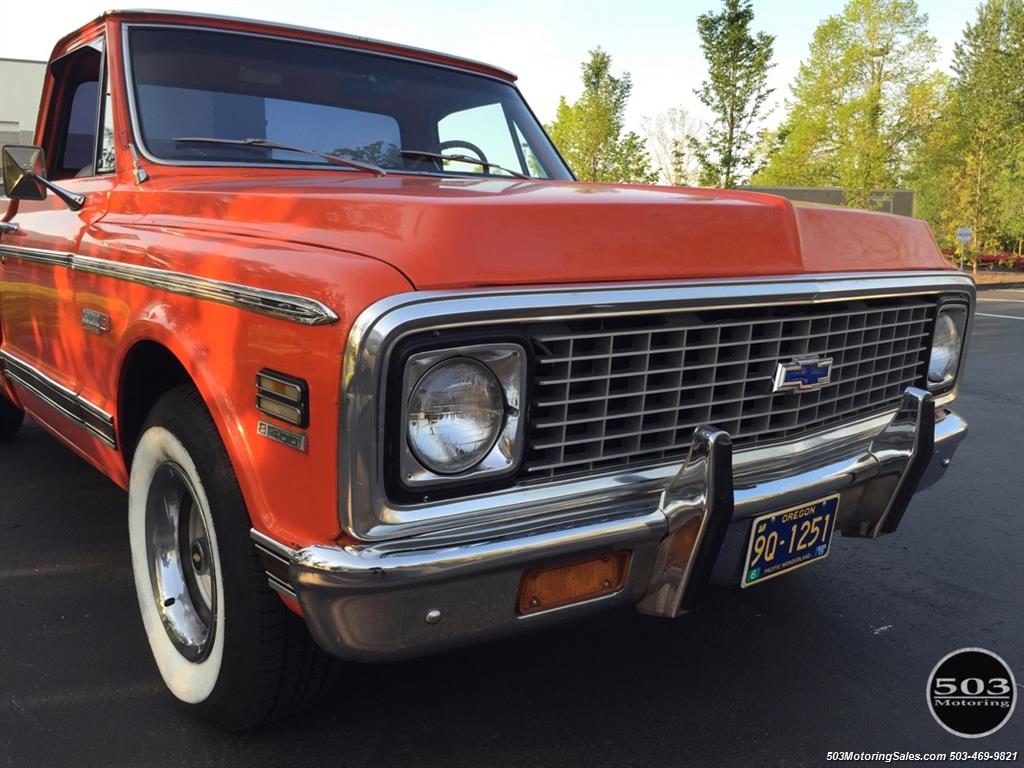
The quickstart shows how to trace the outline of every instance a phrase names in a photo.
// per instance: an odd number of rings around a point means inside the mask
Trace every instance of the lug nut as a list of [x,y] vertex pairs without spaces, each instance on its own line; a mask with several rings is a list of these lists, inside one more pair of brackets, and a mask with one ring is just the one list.
[[427,612],[425,619],[426,623],[430,625],[435,625],[441,621],[442,615],[440,610],[436,609],[432,609]]

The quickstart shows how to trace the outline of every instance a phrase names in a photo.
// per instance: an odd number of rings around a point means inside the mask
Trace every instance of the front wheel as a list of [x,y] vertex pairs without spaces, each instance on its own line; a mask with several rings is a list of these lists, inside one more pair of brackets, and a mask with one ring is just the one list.
[[132,462],[129,491],[129,531],[133,571],[144,628],[160,674],[171,693],[201,718],[230,731],[249,728],[298,708],[324,690],[331,677],[331,660],[314,645],[303,623],[272,593],[249,536],[249,518],[236,478],[215,427],[198,393],[192,387],[179,387],[161,397],[146,422]]

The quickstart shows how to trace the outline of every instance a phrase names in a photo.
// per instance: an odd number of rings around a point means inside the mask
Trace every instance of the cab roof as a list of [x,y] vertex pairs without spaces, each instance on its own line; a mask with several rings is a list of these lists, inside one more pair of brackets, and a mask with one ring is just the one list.
[[324,30],[238,17],[177,11],[144,9],[109,10],[63,37],[56,45],[55,51],[90,27],[97,26],[107,19],[128,23],[137,22],[174,24],[240,31],[325,43],[330,43],[439,64],[485,75],[512,82],[516,80],[515,74],[501,68],[481,62],[436,51],[364,37]]

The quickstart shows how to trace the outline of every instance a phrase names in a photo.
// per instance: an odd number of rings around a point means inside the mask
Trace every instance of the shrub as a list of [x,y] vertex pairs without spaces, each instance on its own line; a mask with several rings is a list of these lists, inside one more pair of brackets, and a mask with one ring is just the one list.
[[1004,252],[977,254],[978,266],[985,266],[995,269],[1024,270],[1024,257],[1016,254]]

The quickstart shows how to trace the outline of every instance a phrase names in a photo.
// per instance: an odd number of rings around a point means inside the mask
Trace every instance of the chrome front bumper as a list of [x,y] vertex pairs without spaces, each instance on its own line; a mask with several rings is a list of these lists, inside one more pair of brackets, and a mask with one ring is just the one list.
[[[654,504],[648,495],[596,515],[542,522],[521,521],[500,529],[468,530],[382,542],[342,546],[313,546],[294,551],[258,532],[252,535],[268,566],[272,587],[298,600],[314,638],[326,650],[343,658],[364,661],[410,657],[563,621],[619,605],[632,604],[647,615],[676,616],[692,607],[701,587],[709,581],[738,584],[751,517],[838,493],[840,497],[836,527],[846,536],[873,538],[896,530],[914,492],[940,478],[967,430],[967,424],[952,412],[936,408],[929,392],[909,387],[898,410],[881,430],[860,440],[795,454],[784,466],[734,468],[730,436],[710,426],[697,429],[690,456]],[[614,594],[530,615],[517,614],[517,595],[524,570],[570,558],[626,549],[633,553],[624,587]],[[692,554],[684,565],[668,556],[672,533],[698,518],[699,530]]]

